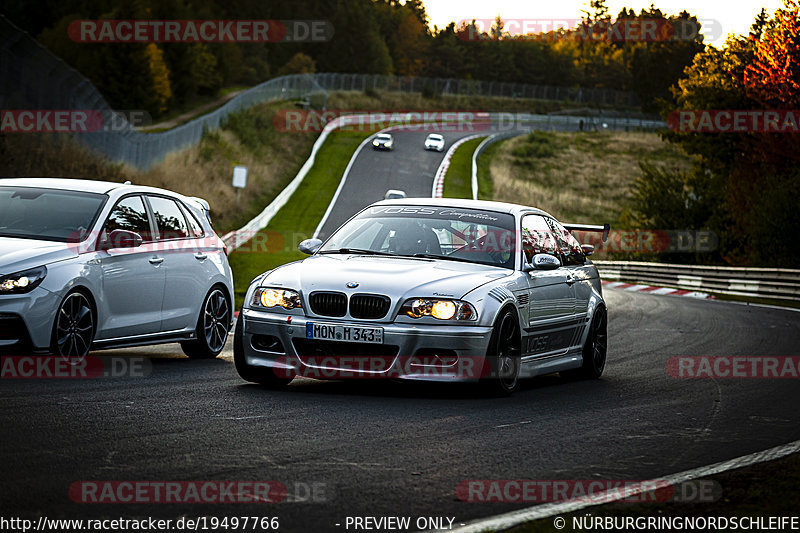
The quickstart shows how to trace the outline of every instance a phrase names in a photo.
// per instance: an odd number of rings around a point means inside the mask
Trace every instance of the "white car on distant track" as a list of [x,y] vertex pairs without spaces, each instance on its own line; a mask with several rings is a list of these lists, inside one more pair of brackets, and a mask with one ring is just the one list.
[[390,189],[385,192],[384,198],[385,200],[406,198],[407,194],[402,190],[394,189]]
[[379,150],[393,150],[393,135],[386,133],[378,133],[373,140],[372,144],[374,149]]
[[426,139],[424,144],[425,150],[434,150],[440,152],[444,150],[445,145],[445,141],[443,136],[439,134],[429,134]]

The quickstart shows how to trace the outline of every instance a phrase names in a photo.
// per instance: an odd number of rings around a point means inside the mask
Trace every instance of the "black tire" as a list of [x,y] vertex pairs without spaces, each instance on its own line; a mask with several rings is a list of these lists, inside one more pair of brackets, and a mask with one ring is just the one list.
[[584,347],[582,352],[583,362],[581,367],[570,371],[562,372],[563,376],[571,379],[598,379],[602,374],[605,367],[607,352],[607,312],[605,307],[600,306],[595,310]]
[[256,367],[247,364],[244,353],[243,319],[241,314],[237,320],[234,332],[234,361],[235,367],[239,375],[246,381],[259,384],[268,388],[276,389],[286,387],[294,378],[277,376],[272,369]]
[[61,303],[57,312],[53,327],[53,332],[51,338],[51,352],[55,355],[59,355],[63,357],[76,357],[81,358],[86,356],[91,348],[96,329],[94,308],[88,296],[78,289],[67,294]]
[[507,309],[500,315],[495,324],[492,334],[487,354],[488,376],[480,382],[483,392],[491,396],[509,396],[519,387],[521,356],[519,326],[517,318],[513,310]]
[[182,350],[188,357],[195,359],[204,359],[215,358],[223,349],[227,340],[231,319],[231,308],[230,301],[225,291],[219,287],[213,287],[206,296],[201,307],[195,332],[196,340],[180,342]]

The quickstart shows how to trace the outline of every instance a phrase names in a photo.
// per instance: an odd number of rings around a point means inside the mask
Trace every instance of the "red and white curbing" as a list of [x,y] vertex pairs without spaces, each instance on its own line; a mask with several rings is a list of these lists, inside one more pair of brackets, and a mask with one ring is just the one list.
[[604,288],[625,290],[635,292],[643,292],[652,294],[667,295],[690,297],[697,299],[714,299],[713,295],[703,292],[686,290],[629,283],[614,281],[602,281]]

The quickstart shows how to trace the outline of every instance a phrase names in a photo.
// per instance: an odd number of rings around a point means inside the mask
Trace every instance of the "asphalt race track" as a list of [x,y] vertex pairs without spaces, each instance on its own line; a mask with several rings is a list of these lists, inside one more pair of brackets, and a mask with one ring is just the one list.
[[[345,516],[452,516],[457,523],[517,508],[521,505],[458,502],[455,491],[458,482],[470,479],[648,479],[734,457],[800,438],[797,380],[680,380],[666,376],[665,361],[675,355],[797,355],[800,328],[796,312],[710,301],[609,290],[610,350],[606,375],[596,382],[570,382],[553,375],[530,381],[511,399],[478,398],[473,387],[298,379],[284,391],[267,391],[239,380],[228,355],[208,362],[176,358],[174,347],[117,351],[117,355],[151,354],[152,374],[143,378],[68,380],[0,380],[2,447],[0,470],[4,515],[86,518],[90,517],[279,516],[281,531],[343,531]],[[285,484],[291,496],[281,504],[198,505],[77,504],[67,496],[71,483],[82,480],[211,480],[275,480]],[[315,482],[317,503],[304,500]]]
[[[797,356],[800,343],[800,314],[794,311],[714,301],[607,290],[610,335],[607,371],[599,381],[573,382],[552,375],[529,381],[511,399],[480,398],[473,387],[373,382],[295,380],[285,391],[269,391],[240,380],[232,364],[230,344],[221,358],[190,362],[175,345],[92,354],[108,360],[113,354],[132,362],[146,356],[152,368],[146,377],[82,379],[0,379],[0,441],[0,502],[4,517],[99,518],[278,516],[282,532],[344,531],[347,516],[454,517],[457,524],[530,505],[526,504],[462,502],[455,496],[458,483],[470,479],[600,480],[645,480],[712,463],[800,439],[800,380],[680,379],[669,377],[665,369],[669,357],[705,355]],[[77,481],[192,481],[281,481],[289,495],[281,504],[78,504],[69,497],[70,486]],[[403,133],[397,133],[398,148],[392,155],[365,149],[348,181],[354,192],[330,220],[343,220],[359,204],[382,196],[386,188],[405,188],[410,195],[428,194],[439,155],[416,150],[406,160]],[[398,178],[417,165],[424,180],[374,178],[388,168]]]
[[[365,145],[359,153],[354,162],[331,212],[320,232],[321,238],[325,238],[357,212],[371,203],[381,200],[388,189],[397,189],[405,191],[408,197],[430,197],[433,179],[437,170],[450,146],[461,138],[475,134],[473,131],[455,132],[441,132],[447,143],[443,152],[427,151],[423,148],[426,135],[435,131],[391,131],[394,138],[394,148],[391,152],[374,150],[370,144]],[[449,126],[455,130],[457,126]]]

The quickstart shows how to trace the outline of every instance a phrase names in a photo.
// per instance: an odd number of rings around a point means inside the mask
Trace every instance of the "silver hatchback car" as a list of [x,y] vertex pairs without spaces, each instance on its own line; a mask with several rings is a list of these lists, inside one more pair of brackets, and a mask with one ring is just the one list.
[[0,353],[52,353],[64,356],[83,356],[91,349],[110,348],[180,341],[183,351],[192,358],[215,357],[224,347],[232,322],[232,277],[223,242],[214,232],[200,202],[165,190],[110,182],[70,179],[0,179]]

